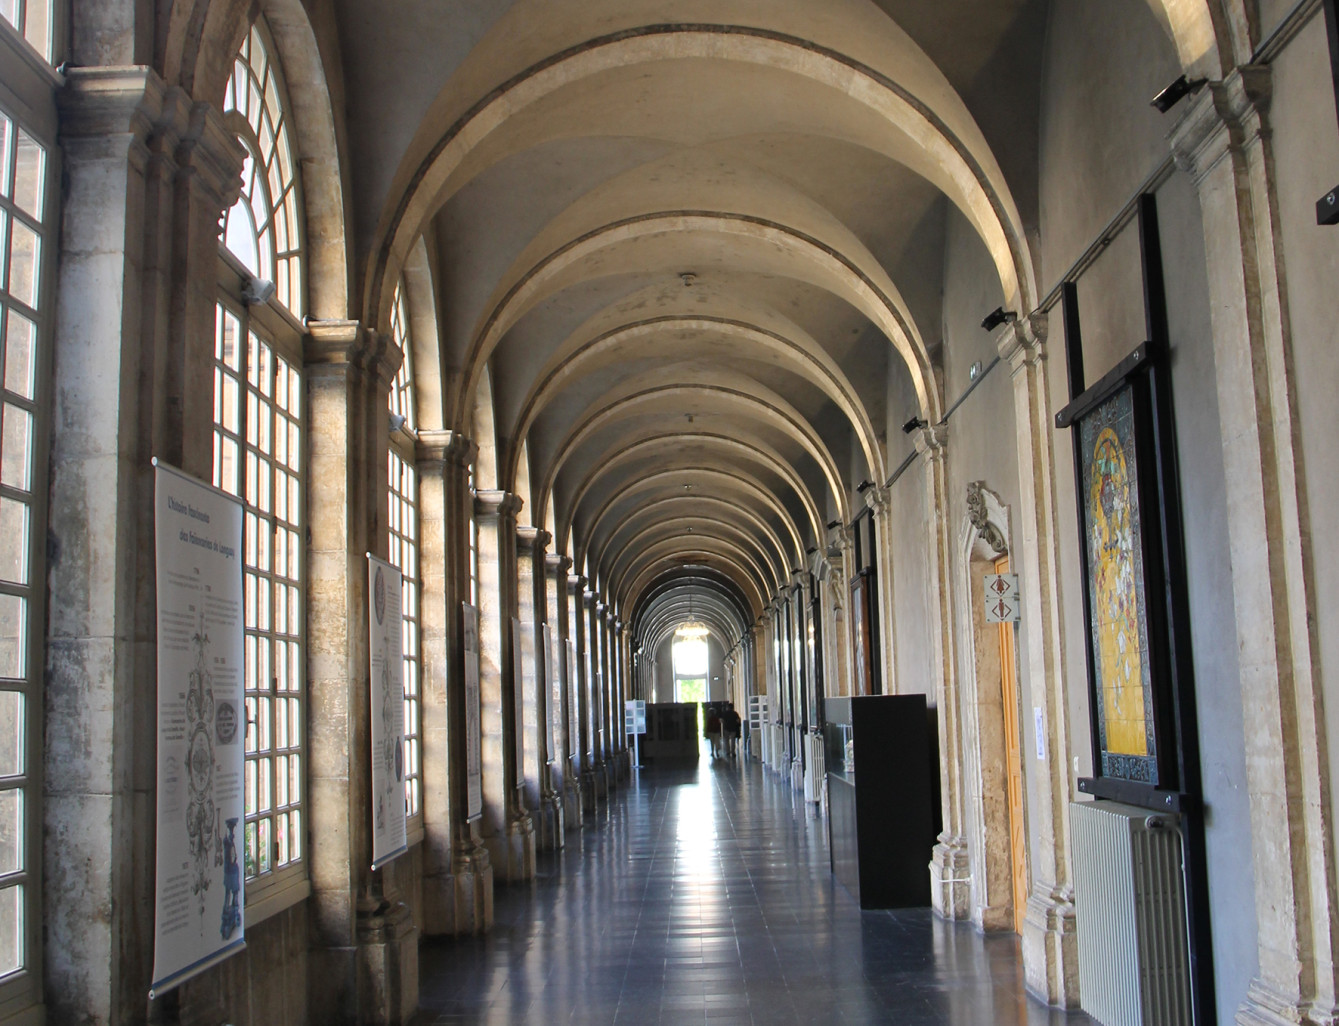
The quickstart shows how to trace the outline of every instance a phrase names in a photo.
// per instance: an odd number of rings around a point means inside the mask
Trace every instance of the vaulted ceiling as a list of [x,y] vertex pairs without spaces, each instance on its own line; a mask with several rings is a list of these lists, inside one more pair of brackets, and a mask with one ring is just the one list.
[[482,478],[527,499],[520,519],[546,529],[623,615],[672,622],[691,593],[724,624],[740,630],[827,538],[827,523],[849,520],[861,507],[858,484],[885,481],[902,448],[890,453],[889,428],[914,415],[940,420],[945,225],[963,217],[1006,306],[1035,303],[1036,158],[1045,0],[516,0],[338,0],[360,294],[367,313],[385,321],[395,281],[408,268],[413,319],[436,329],[418,364],[422,424],[457,430],[481,443]]

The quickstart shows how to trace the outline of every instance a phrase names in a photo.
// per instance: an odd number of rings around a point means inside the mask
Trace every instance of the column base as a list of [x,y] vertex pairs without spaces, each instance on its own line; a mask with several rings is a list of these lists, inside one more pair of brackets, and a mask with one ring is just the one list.
[[424,933],[429,936],[446,935],[450,936],[482,934],[491,928],[493,920],[493,870],[488,850],[481,845],[466,849],[458,849],[452,856],[450,871],[426,875],[423,881]]
[[595,798],[598,803],[607,803],[609,796],[609,780],[606,765],[602,759],[595,763],[592,773],[595,786]]
[[1022,936],[1022,949],[1026,987],[1037,998],[1054,1007],[1072,1009],[1079,1008],[1077,933],[1074,905],[1070,895],[1045,890],[1033,894],[1029,898]]
[[564,808],[564,826],[566,831],[579,830],[583,824],[583,802],[582,787],[578,781],[569,776],[565,782],[562,797]]
[[507,867],[506,882],[511,883],[518,883],[532,880],[535,874],[536,839],[534,822],[528,812],[520,811],[512,815],[507,824],[506,833]]
[[942,833],[934,847],[930,869],[932,906],[936,914],[945,920],[960,921],[970,917],[970,863],[966,843],[963,838]]
[[1339,1008],[1332,1006],[1322,1008],[1282,997],[1272,992],[1257,977],[1250,985],[1246,999],[1236,1012],[1235,1021],[1239,1026],[1335,1026],[1339,1021]]
[[804,770],[802,761],[797,758],[793,758],[790,765],[790,782],[792,790],[802,792],[804,788]]
[[582,770],[580,784],[580,792],[583,810],[588,815],[593,815],[596,811],[598,799],[596,779],[596,775],[593,769]]
[[358,1022],[377,1026],[405,1026],[417,1010],[419,986],[418,959],[418,935],[409,906],[396,900],[369,912],[358,912],[357,923]]
[[538,821],[538,846],[540,851],[551,851],[560,850],[564,845],[564,809],[561,796],[550,790],[541,794],[538,806],[534,814]]

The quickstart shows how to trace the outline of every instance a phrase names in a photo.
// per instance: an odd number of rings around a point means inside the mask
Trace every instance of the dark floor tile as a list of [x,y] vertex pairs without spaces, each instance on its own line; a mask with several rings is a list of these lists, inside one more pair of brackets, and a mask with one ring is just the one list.
[[829,873],[824,824],[807,805],[754,764],[713,763],[688,769],[644,771],[580,830],[569,833],[562,853],[541,856],[534,885],[499,888],[495,896],[495,929],[486,937],[430,942],[421,949],[421,1026],[506,1023],[617,1026],[648,1023],[787,1026],[803,1023],[893,1023],[905,1026],[1078,1026],[1090,1020],[1044,1008],[1025,996],[1016,937],[981,938],[968,927],[942,923],[925,910],[864,913]]

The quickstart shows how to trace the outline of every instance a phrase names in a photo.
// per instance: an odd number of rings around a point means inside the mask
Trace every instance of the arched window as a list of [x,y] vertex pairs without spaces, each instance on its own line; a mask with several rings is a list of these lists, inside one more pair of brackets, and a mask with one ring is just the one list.
[[416,421],[414,408],[412,358],[405,284],[401,278],[394,295],[391,325],[392,336],[404,357],[389,394],[388,404],[392,419],[388,464],[389,485],[388,504],[389,561],[402,572],[405,793],[406,813],[412,827],[422,811],[420,659],[418,501],[415,455]]
[[304,312],[303,239],[300,184],[286,113],[287,97],[279,67],[271,56],[272,48],[263,19],[258,19],[243,43],[227,86],[224,109],[240,116],[229,120],[246,152],[241,195],[225,217],[223,236],[226,247],[254,277],[274,282],[277,302],[299,319]]
[[[229,123],[247,151],[242,196],[224,220],[221,264],[214,358],[214,484],[244,501],[244,582],[246,734],[244,863],[248,922],[256,921],[306,894],[305,839],[305,556],[306,436],[302,366],[302,236],[299,182],[290,140],[283,83],[263,20],[252,27],[236,58],[226,97]],[[258,295],[251,279],[271,280],[276,287],[272,296]]]

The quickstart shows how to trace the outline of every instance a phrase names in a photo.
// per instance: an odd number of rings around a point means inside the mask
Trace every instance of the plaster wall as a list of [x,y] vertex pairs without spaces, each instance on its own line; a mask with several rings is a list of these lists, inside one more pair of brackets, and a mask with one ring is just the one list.
[[[1339,738],[1339,698],[1332,668],[1339,664],[1339,579],[1333,569],[1339,565],[1339,489],[1336,485],[1334,439],[1339,433],[1339,411],[1334,392],[1339,376],[1339,325],[1334,312],[1335,276],[1339,263],[1339,229],[1315,225],[1314,202],[1339,182],[1339,142],[1323,19],[1319,11],[1273,63],[1273,101],[1271,111],[1282,257],[1287,283],[1288,312],[1291,319],[1295,409],[1300,430],[1305,509],[1301,520],[1309,526],[1311,631],[1314,670],[1323,695],[1326,735]],[[1339,746],[1332,740],[1328,746],[1330,782],[1339,779]]]
[[[1206,835],[1218,1013],[1225,1018],[1240,1004],[1256,966],[1249,807],[1245,786],[1244,745],[1226,521],[1226,495],[1199,202],[1192,182],[1178,173],[1157,192],[1171,327],[1173,388],[1186,533],[1192,641],[1206,816]],[[1144,5],[1093,5],[1057,0],[1052,9],[1043,95],[1041,181],[1043,287],[1049,290],[1169,153],[1165,133],[1172,125],[1148,105],[1148,98],[1180,72],[1170,43]],[[1146,337],[1136,228],[1121,232],[1078,282],[1086,381],[1092,383]],[[1077,546],[1072,446],[1068,431],[1054,434],[1057,513],[1061,542],[1062,622],[1074,768],[1070,778],[1091,773],[1081,576]],[[1069,401],[1063,327],[1058,306],[1050,315],[1050,385],[1053,410]]]

